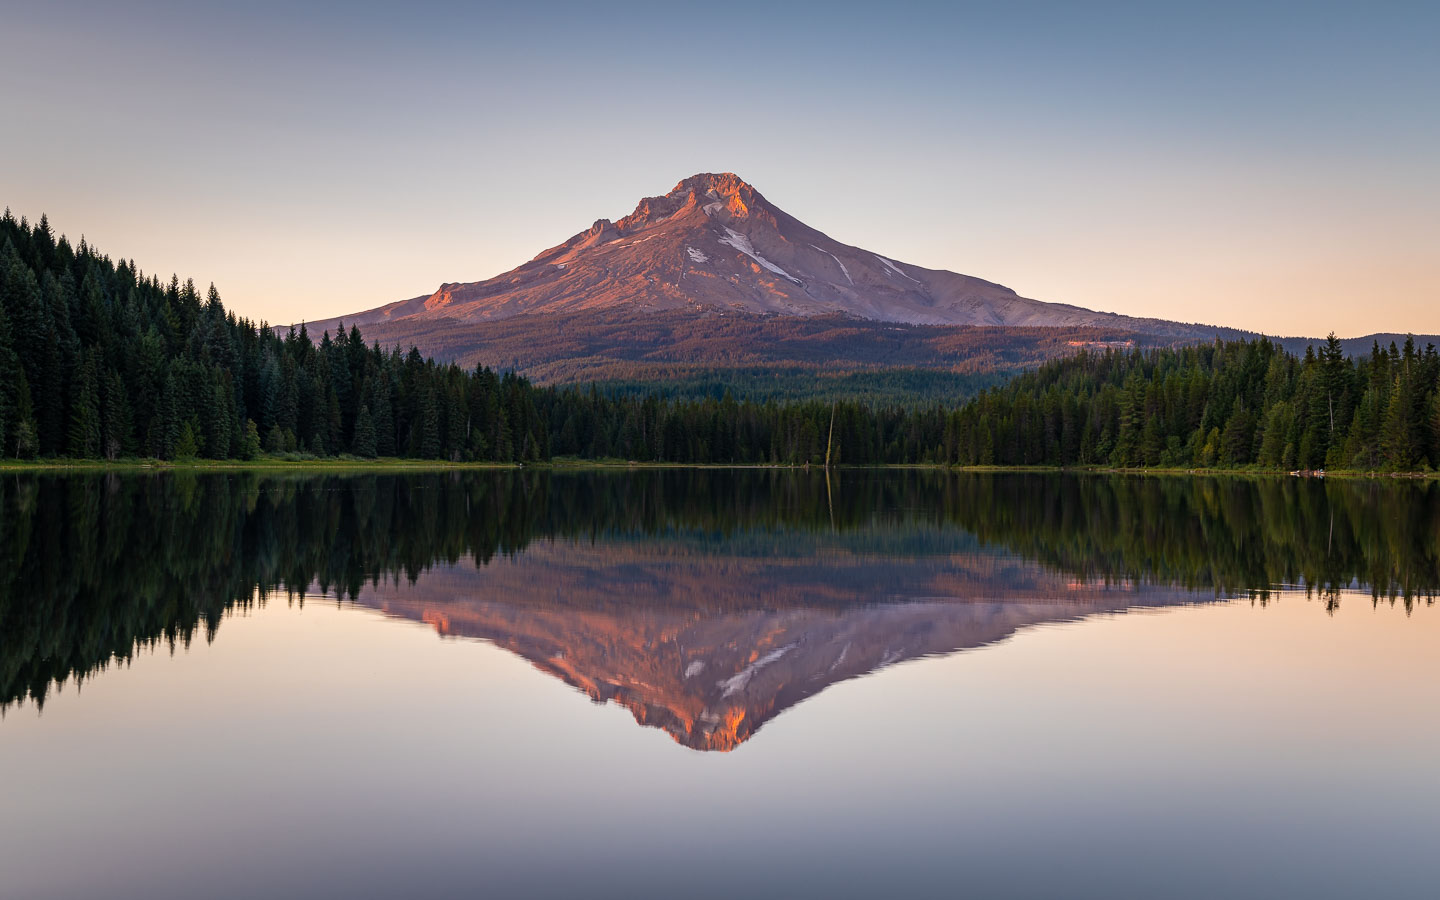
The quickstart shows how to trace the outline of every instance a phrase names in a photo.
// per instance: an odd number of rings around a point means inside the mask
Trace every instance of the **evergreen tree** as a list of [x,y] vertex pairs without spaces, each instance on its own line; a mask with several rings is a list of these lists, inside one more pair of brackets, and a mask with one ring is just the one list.
[[1430,405],[1429,421],[1431,434],[1429,460],[1432,467],[1440,467],[1440,389],[1436,389]]
[[23,419],[18,421],[15,430],[15,435],[13,440],[14,454],[15,459],[30,458],[38,454],[38,440],[32,419]]
[[441,450],[441,444],[439,422],[439,406],[433,390],[429,390],[425,394],[422,410],[422,420],[420,424],[420,438],[418,453],[420,457],[428,459],[438,458]]
[[328,393],[326,404],[326,419],[324,432],[328,437],[327,444],[334,453],[344,452],[344,429],[338,396],[335,390],[331,389]]
[[1402,374],[1395,378],[1383,428],[1384,453],[1387,464],[1398,470],[1408,470],[1416,465],[1421,450],[1418,432],[1419,421],[1414,415],[1414,405],[1411,391],[1410,378]]
[[391,393],[387,379],[382,376],[376,379],[374,391],[375,404],[372,416],[376,434],[376,451],[379,456],[386,457],[396,456],[395,425],[391,402]]
[[1264,429],[1258,461],[1260,465],[1273,468],[1289,465],[1285,461],[1290,432],[1294,424],[1293,409],[1288,401],[1282,399],[1274,403],[1269,412]]
[[102,412],[102,447],[105,457],[112,460],[122,455],[134,453],[133,426],[130,407],[123,379],[117,371],[111,370],[106,376]]
[[179,386],[173,373],[166,373],[160,400],[153,415],[148,429],[147,452],[156,458],[171,459],[175,457],[177,444],[180,434],[180,422],[178,400]]
[[0,456],[11,446],[11,437],[17,426],[17,409],[18,403],[17,392],[20,373],[20,366],[18,358],[11,347],[10,330],[4,304],[0,302]]
[[95,458],[101,456],[102,438],[99,389],[96,358],[96,354],[89,354],[82,365],[75,382],[71,408],[71,423],[69,433],[69,451],[72,456],[84,458]]
[[237,454],[241,460],[253,460],[261,455],[261,443],[258,428],[254,420],[247,419],[243,436]]
[[355,455],[366,458],[374,458],[377,454],[376,446],[377,442],[374,422],[368,405],[362,405],[357,415],[353,448]]
[[1253,432],[1253,424],[1249,412],[1241,405],[1237,404],[1236,409],[1227,421],[1221,440],[1222,460],[1228,466],[1243,466],[1249,463]]
[[200,449],[197,434],[200,430],[194,420],[192,419],[184,422],[180,429],[179,436],[176,442],[174,452],[174,458],[178,460],[193,460],[199,455]]

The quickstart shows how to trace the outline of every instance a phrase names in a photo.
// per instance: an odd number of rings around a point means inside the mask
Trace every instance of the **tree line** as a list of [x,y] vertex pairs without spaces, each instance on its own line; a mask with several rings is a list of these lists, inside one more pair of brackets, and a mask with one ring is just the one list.
[[729,393],[679,394],[590,386],[541,387],[516,374],[480,366],[470,370],[364,340],[356,326],[314,338],[304,325],[283,333],[225,310],[217,289],[143,273],[133,261],[113,261],[81,240],[77,247],[53,234],[44,216],[33,226],[7,212],[0,221],[0,453],[7,457],[222,459],[273,455],[383,457],[522,463],[566,457],[684,463],[801,464],[911,464],[1419,469],[1440,462],[1440,358],[1433,347],[1375,347],[1368,357],[1349,358],[1334,337],[1300,358],[1265,338],[1177,348],[1091,351],[1047,363],[965,403],[880,404],[863,399],[737,400]]
[[955,414],[946,442],[954,440],[953,462],[983,465],[1104,465],[1122,467],[1198,467],[1417,471],[1440,462],[1440,356],[1432,344],[1420,351],[1411,337],[1401,347],[1375,344],[1368,356],[1349,358],[1333,334],[1317,349],[1310,347],[1299,357],[1266,338],[1146,351],[1087,353],[1052,362],[982,394]]
[[358,329],[313,341],[303,326],[284,335],[227,311],[213,285],[202,295],[193,282],[147,276],[131,261],[112,262],[82,241],[77,247],[53,235],[44,217],[33,227],[7,213],[0,225],[0,445],[10,457],[252,458],[262,453],[516,460],[544,457],[543,425],[536,416],[533,388],[521,379],[484,370],[468,373],[424,359],[417,353],[364,345]]
[[33,226],[7,212],[0,222],[0,451],[7,457],[252,459],[263,454],[527,462],[562,456],[680,462],[803,463],[823,461],[833,419],[848,462],[915,462],[928,453],[925,436],[944,424],[938,405],[926,412],[874,408],[858,400],[841,404],[735,401],[730,396],[684,399],[586,387],[542,388],[517,375],[480,367],[470,370],[366,342],[356,326],[314,339],[303,324],[285,334],[227,311],[214,285],[202,292],[192,281],[146,275],[132,260],[113,261],[81,240],[77,246],[53,234],[45,217]]

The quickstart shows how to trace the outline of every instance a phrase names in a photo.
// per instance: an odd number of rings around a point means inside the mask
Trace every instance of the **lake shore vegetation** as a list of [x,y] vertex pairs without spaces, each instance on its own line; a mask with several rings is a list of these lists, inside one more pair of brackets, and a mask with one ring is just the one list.
[[1368,356],[1349,357],[1334,337],[1299,356],[1264,338],[1169,348],[1084,350],[990,388],[964,403],[879,404],[861,399],[763,401],[538,385],[512,372],[458,366],[365,341],[357,326],[313,338],[304,325],[278,330],[227,311],[216,288],[159,277],[53,234],[45,218],[32,225],[7,213],[0,220],[0,454],[6,466],[70,466],[85,460],[117,465],[410,466],[422,464],[541,465],[962,466],[1234,471],[1429,472],[1440,457],[1440,358],[1433,346],[1374,346]]

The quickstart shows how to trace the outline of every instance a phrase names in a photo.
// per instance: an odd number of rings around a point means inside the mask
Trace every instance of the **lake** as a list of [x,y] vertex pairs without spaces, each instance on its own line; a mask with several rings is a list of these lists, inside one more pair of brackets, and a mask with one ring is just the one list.
[[1440,882],[1440,678],[1440,484],[1415,481],[879,471],[636,470],[330,475],[231,473],[4,475],[0,480],[0,897],[877,897],[1429,897]]

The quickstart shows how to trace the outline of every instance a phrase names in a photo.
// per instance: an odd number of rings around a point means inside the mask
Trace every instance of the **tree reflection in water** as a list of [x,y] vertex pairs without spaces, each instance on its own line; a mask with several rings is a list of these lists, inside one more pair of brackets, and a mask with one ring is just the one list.
[[1440,487],[1430,482],[861,471],[814,473],[779,470],[640,470],[624,472],[450,472],[364,475],[168,474],[20,475],[0,483],[0,708],[28,698],[42,704],[48,691],[148,647],[213,639],[226,612],[282,595],[298,603],[306,592],[357,602],[503,645],[601,701],[614,700],[690,747],[730,750],[773,715],[830,684],[905,659],[991,643],[1026,625],[1130,607],[1249,595],[1263,601],[1279,586],[1299,586],[1332,608],[1342,589],[1368,588],[1377,603],[1432,603],[1440,573]]

